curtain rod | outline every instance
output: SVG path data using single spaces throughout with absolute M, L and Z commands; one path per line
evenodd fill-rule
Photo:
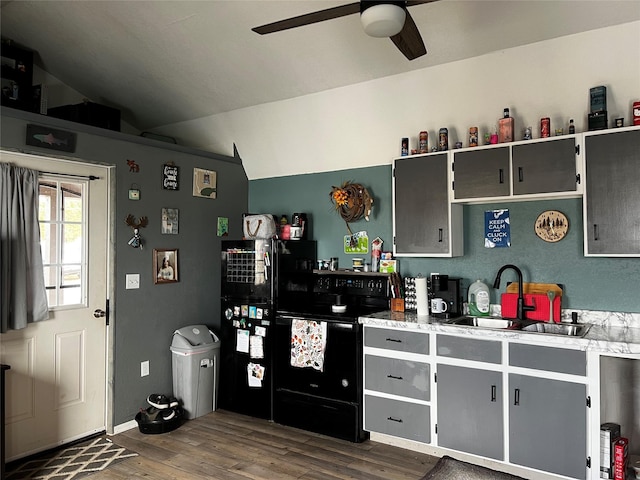
M 67 177 L 78 178 L 85 178 L 91 180 L 95 180 L 100 179 L 100 177 L 91 175 L 86 176 L 86 175 L 67 174 L 51 172 L 39 171 L 39 174 L 51 175 Z

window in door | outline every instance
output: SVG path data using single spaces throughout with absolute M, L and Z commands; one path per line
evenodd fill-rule
M 86 232 L 86 200 L 87 182 L 49 177 L 41 177 L 39 189 L 39 218 L 45 282 L 47 292 L 49 309 L 64 307 L 86 306 Z

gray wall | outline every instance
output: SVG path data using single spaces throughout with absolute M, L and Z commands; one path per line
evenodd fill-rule
M 464 278 L 466 286 L 476 279 L 483 279 L 490 287 L 500 266 L 511 263 L 521 267 L 525 281 L 564 284 L 563 308 L 629 312 L 640 312 L 640 305 L 637 294 L 637 280 L 640 276 L 640 258 L 584 258 L 583 253 L 582 200 L 568 199 L 464 206 L 464 256 L 450 259 L 400 257 L 400 268 L 402 276 L 428 275 L 432 271 Z M 344 222 L 332 208 L 329 198 L 331 187 L 348 180 L 363 184 L 375 198 L 373 218 L 368 223 L 363 219 L 351 225 L 352 231 L 367 230 L 370 240 L 379 235 L 384 241 L 384 251 L 392 251 L 392 222 L 391 165 L 306 175 L 255 180 L 249 182 L 249 207 L 251 211 L 290 215 L 294 211 L 306 212 L 310 218 L 312 238 L 318 240 L 318 258 L 340 257 L 340 267 L 350 267 L 353 255 L 343 254 L 342 239 L 347 232 Z M 511 248 L 484 249 L 484 210 L 509 208 L 511 221 Z M 566 213 L 570 222 L 569 234 L 557 244 L 546 243 L 535 235 L 533 227 L 536 217 L 546 209 L 556 209 Z M 507 282 L 516 280 L 515 274 L 505 271 L 500 290 L 492 290 L 492 302 L 500 303 L 499 293 L 504 291 Z
M 3 108 L 2 113 L 1 142 L 3 148 L 16 149 L 41 155 L 58 156 L 59 152 L 25 145 L 26 123 L 47 125 L 64 130 L 78 132 L 76 152 L 65 156 L 89 162 L 116 165 L 115 215 L 115 298 L 111 299 L 114 334 L 114 388 L 113 421 L 116 425 L 132 420 L 141 407 L 146 406 L 146 397 L 152 393 L 172 393 L 171 353 L 169 349 L 174 330 L 187 325 L 206 324 L 215 331 L 219 326 L 219 305 L 220 238 L 216 235 L 217 217 L 228 217 L 230 222 L 230 238 L 240 238 L 242 234 L 240 217 L 247 210 L 248 182 L 240 159 L 201 152 L 169 144 Z M 179 252 L 179 283 L 153 284 L 152 253 L 154 248 L 177 248 Z M 193 167 L 217 171 L 218 198 L 214 200 L 191 196 Z M 133 231 L 123 220 L 129 214 L 149 217 L 149 226 L 140 230 L 145 243 L 143 250 L 131 248 L 127 243 Z M 169 191 L 161 189 L 161 169 L 163 164 L 171 161 L 180 167 L 180 190 Z M 179 208 L 179 235 L 161 235 L 161 211 L 162 207 Z M 125 290 L 126 273 L 140 273 L 141 289 Z M 141 192 L 141 200 L 135 201 L 128 200 L 128 189 L 136 183 Z M 150 375 L 140 378 L 140 361 L 150 360 Z M 130 173 L 126 160 L 135 160 L 140 167 L 140 173 Z

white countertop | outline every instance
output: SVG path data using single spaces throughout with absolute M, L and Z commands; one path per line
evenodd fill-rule
M 595 315 L 585 314 L 580 316 L 593 321 L 579 323 L 591 323 L 592 325 L 585 336 L 580 337 L 524 332 L 516 330 L 497 329 L 451 325 L 445 320 L 431 316 L 419 316 L 414 312 L 397 312 L 385 311 L 358 318 L 361 324 L 406 329 L 412 329 L 468 336 L 499 339 L 505 339 L 549 346 L 554 345 L 577 348 L 581 350 L 622 355 L 637 355 L 640 360 L 640 328 L 635 326 L 635 317 L 629 321 L 618 314 L 613 314 L 616 320 L 624 321 L 607 322 L 602 319 L 611 318 L 611 315 Z

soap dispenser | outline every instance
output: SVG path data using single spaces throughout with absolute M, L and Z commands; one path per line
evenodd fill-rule
M 470 285 L 468 292 L 468 306 L 470 314 L 476 316 L 489 316 L 490 312 L 490 300 L 489 287 L 479 279 Z

